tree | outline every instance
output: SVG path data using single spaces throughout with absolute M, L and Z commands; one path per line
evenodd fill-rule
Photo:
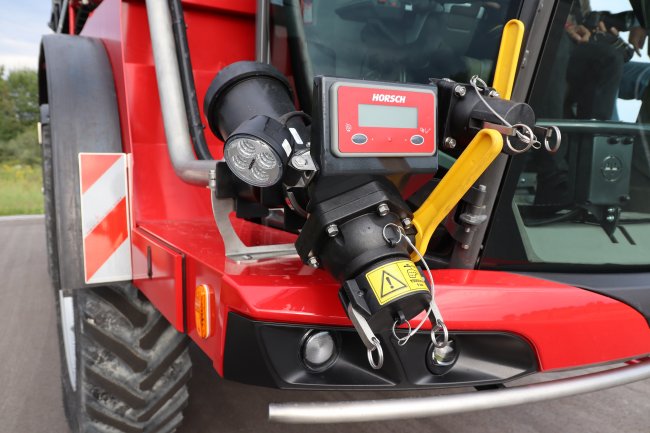
M 38 122 L 39 115 L 38 98 L 38 83 L 36 71 L 27 69 L 11 71 L 7 79 L 7 85 L 10 98 L 13 102 L 15 114 L 19 124 L 23 127 L 27 127 L 33 125 Z
M 35 165 L 40 164 L 41 158 L 41 150 L 38 141 L 36 124 L 24 129 L 24 130 L 16 136 L 9 140 L 0 144 L 0 161 L 14 164 Z
M 40 153 L 35 133 L 39 115 L 37 73 L 33 70 L 18 70 L 12 71 L 8 74 L 4 74 L 4 67 L 0 66 L 0 161 L 8 161 L 27 164 L 34 164 L 38 162 Z
M 0 141 L 6 141 L 16 136 L 27 127 L 32 127 L 38 120 L 39 113 L 38 100 L 38 90 L 37 75 L 36 71 L 27 69 L 12 71 L 5 76 L 4 67 L 0 66 Z
M 15 115 L 14 102 L 10 95 L 9 88 L 7 81 L 4 77 L 4 67 L 0 65 L 0 142 L 8 140 L 14 137 L 18 133 L 19 125 Z

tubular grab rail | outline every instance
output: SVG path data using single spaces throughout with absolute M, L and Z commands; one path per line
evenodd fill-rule
M 295 403 L 271 404 L 269 408 L 269 419 L 274 422 L 300 424 L 362 422 L 431 417 L 514 406 L 589 393 L 628 384 L 650 378 L 650 358 L 646 358 L 636 363 L 590 374 L 509 388 L 449 395 L 412 398 L 363 401 Z

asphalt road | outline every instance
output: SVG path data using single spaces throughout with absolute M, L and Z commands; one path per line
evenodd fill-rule
M 650 432 L 650 380 L 599 393 L 532 405 L 431 419 L 349 425 L 311 426 L 289 426 L 267 423 L 266 416 L 268 402 L 377 398 L 413 395 L 413 393 L 291 392 L 252 387 L 220 380 L 205 357 L 195 347 L 192 353 L 195 366 L 191 383 L 191 401 L 185 413 L 185 423 L 179 433 L 242 432 L 304 432 L 373 433 L 396 432 L 475 433 L 541 433 L 586 432 L 593 433 Z M 47 277 L 43 219 L 16 220 L 0 218 L 0 276 L 2 283 L 2 300 L 0 304 L 0 433 L 68 433 L 61 402 L 59 361 L 52 291 Z M 546 374 L 545 379 L 559 377 Z

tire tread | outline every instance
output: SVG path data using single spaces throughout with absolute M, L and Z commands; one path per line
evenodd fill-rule
M 173 432 L 182 420 L 182 411 L 187 404 L 189 396 L 187 384 L 191 376 L 191 367 L 186 336 L 177 332 L 146 299 L 140 297 L 136 288 L 130 285 L 89 289 L 78 292 L 77 300 L 80 310 L 83 369 L 82 374 L 83 397 L 82 406 L 86 415 L 80 423 L 80 431 L 144 433 Z

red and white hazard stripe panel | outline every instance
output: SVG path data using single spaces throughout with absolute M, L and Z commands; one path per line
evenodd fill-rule
M 132 273 L 130 231 L 127 193 L 127 163 L 126 154 L 79 153 L 82 226 L 85 279 L 87 284 L 132 280 Z

